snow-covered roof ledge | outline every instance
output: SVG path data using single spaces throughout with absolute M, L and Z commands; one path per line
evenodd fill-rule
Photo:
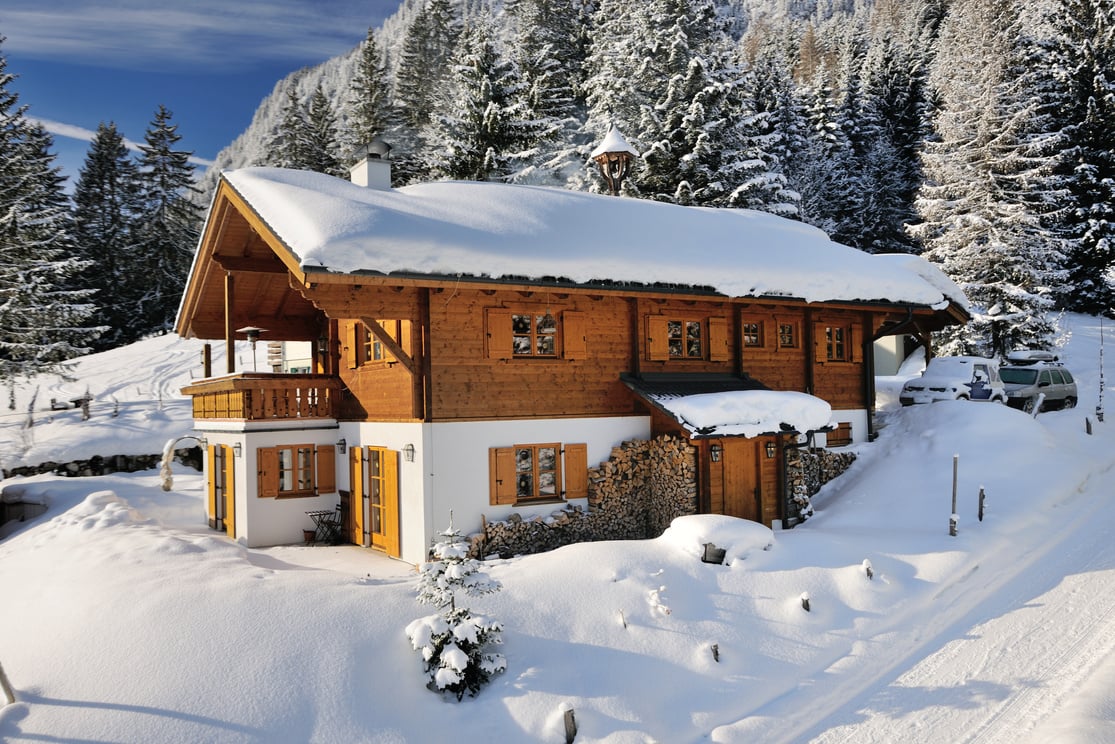
M 657 399 L 656 403 L 676 419 L 692 438 L 704 438 L 714 436 L 737 436 L 752 437 L 790 432 L 805 433 L 833 426 L 831 406 L 826 401 L 805 393 L 791 391 L 739 390 Z

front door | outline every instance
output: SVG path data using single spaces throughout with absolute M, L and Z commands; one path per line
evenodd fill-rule
M 353 498 L 352 496 L 353 524 L 352 542 L 382 550 L 395 557 L 400 557 L 399 519 L 398 464 L 399 452 L 381 447 L 353 447 L 351 453 Z
M 760 499 L 760 478 L 757 440 L 735 437 L 715 440 L 707 450 L 709 459 L 709 507 L 711 513 L 733 516 L 755 521 L 761 521 L 759 505 Z

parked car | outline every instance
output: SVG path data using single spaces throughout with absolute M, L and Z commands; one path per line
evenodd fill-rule
M 1006 402 L 1006 392 L 1000 378 L 998 361 L 989 358 L 969 356 L 937 357 L 930 360 L 922 375 L 905 383 L 900 394 L 900 403 L 905 406 L 914 404 L 957 399 L 979 401 Z
M 1041 408 L 1071 408 L 1075 406 L 1078 398 L 1077 385 L 1072 375 L 1053 353 L 1030 351 L 1011 353 L 999 371 L 1006 390 L 1008 405 L 1032 414 L 1041 399 Z

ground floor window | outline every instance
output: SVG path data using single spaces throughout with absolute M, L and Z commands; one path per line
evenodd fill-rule
M 519 444 L 509 447 L 490 448 L 491 504 L 520 504 L 569 498 L 581 498 L 587 495 L 587 447 L 583 444 L 546 443 L 542 444 Z
M 259 473 L 259 498 L 306 497 L 335 492 L 335 463 L 334 446 L 328 445 L 295 444 L 257 449 Z

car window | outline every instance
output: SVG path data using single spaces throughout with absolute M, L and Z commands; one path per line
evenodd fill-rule
M 1050 370 L 1049 372 L 1052 382 L 1056 385 L 1060 385 L 1065 384 L 1060 370 Z
M 1049 370 L 1044 370 L 1040 373 L 1039 380 L 1039 385 L 1048 385 L 1052 382 Z
M 1027 385 L 1035 383 L 1037 371 L 1033 369 L 1026 369 L 1004 368 L 1000 370 L 1001 379 L 1004 383 L 1013 384 L 1023 384 Z
M 1071 374 L 1068 370 L 1061 370 L 1064 380 L 1066 384 L 1070 384 L 1074 382 L 1074 380 Z
M 973 379 L 977 381 L 983 381 L 985 382 L 990 380 L 990 376 L 986 365 L 975 365 L 973 369 Z

